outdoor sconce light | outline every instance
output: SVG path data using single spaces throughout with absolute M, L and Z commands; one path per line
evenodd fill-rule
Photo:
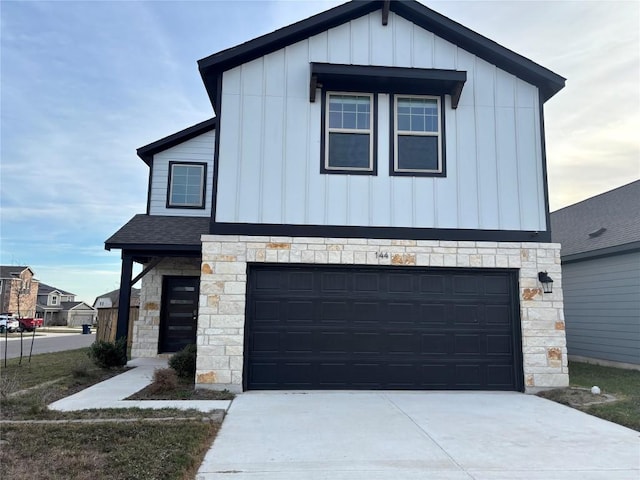
M 543 287 L 543 293 L 552 293 L 553 284 L 553 280 L 549 276 L 547 272 L 539 272 L 538 274 L 538 278 Z

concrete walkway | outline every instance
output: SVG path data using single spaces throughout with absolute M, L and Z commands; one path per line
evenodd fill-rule
M 197 480 L 227 479 L 232 480 L 342 480 L 432 479 L 453 480 L 507 480 L 520 479 L 543 480 L 637 480 L 640 476 L 640 433 L 535 396 L 513 393 L 479 392 L 326 392 L 249 392 L 236 397 L 213 444 L 198 472 Z
M 231 402 L 226 400 L 123 400 L 142 389 L 151 383 L 155 369 L 167 367 L 167 360 L 159 358 L 142 358 L 129 361 L 127 365 L 136 367 L 124 373 L 90 387 L 75 394 L 57 401 L 49 405 L 49 409 L 61 411 L 72 411 L 102 408 L 173 408 L 185 410 L 194 409 L 205 412 L 213 410 L 227 410 Z

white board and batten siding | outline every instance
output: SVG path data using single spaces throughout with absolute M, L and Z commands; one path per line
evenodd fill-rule
M 222 104 L 223 125 L 220 132 L 219 176 L 216 221 L 224 222 L 515 230 L 546 231 L 538 92 L 537 88 L 392 13 L 387 26 L 381 26 L 380 12 L 374 12 L 227 71 L 223 75 Z M 309 102 L 309 62 L 465 70 L 468 76 L 457 110 L 451 109 L 450 97 L 446 96 L 446 177 L 401 177 L 389 175 L 389 96 L 380 93 L 378 109 L 377 175 L 320 174 L 321 101 Z
M 211 213 L 213 178 L 213 167 L 215 131 L 210 131 L 154 155 L 152 172 L 149 215 L 181 216 L 194 216 L 209 217 Z M 169 173 L 169 162 L 188 162 L 207 163 L 207 176 L 205 186 L 205 209 L 166 208 Z

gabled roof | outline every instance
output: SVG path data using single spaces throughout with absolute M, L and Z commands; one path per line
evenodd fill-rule
M 5 279 L 17 278 L 23 271 L 29 269 L 33 275 L 33 271 L 27 266 L 0 266 L 0 278 Z
M 40 283 L 38 289 L 38 295 L 47 295 L 55 291 L 62 295 L 68 295 L 75 296 L 75 294 L 63 290 L 43 283 Z
M 446 17 L 414 0 L 403 1 L 391 0 L 389 6 L 390 11 L 510 73 L 538 87 L 544 102 L 564 87 L 565 79 L 551 71 Z M 234 47 L 219 52 L 198 61 L 200 72 L 214 109 L 218 111 L 217 98 L 219 87 L 219 76 L 225 71 L 347 22 L 383 8 L 385 2 L 381 0 L 371 1 L 352 1 Z
M 153 215 L 137 214 L 105 242 L 106 250 L 117 249 L 130 249 L 151 251 L 156 250 L 172 250 L 201 251 L 201 235 L 209 233 L 210 217 L 157 216 Z
M 93 304 L 93 307 L 96 308 L 96 304 L 99 299 L 105 298 L 109 298 L 111 301 L 111 308 L 116 308 L 119 303 L 119 289 L 118 289 L 107 293 L 97 296 Z M 140 289 L 132 288 L 130 298 L 130 307 L 139 306 L 140 296 Z
M 95 309 L 84 301 L 77 301 L 73 302 L 61 302 L 61 306 L 63 310 L 64 311 L 68 311 L 76 309 L 82 306 L 83 305 L 86 307 L 85 310 L 90 310 L 94 311 L 97 309 Z
M 609 191 L 551 213 L 552 242 L 561 243 L 561 254 L 563 261 L 568 261 L 626 251 L 640 249 L 640 180 Z
M 150 166 L 154 155 L 193 138 L 216 128 L 217 124 L 216 118 L 214 117 L 156 141 L 137 149 L 137 154 L 146 164 Z

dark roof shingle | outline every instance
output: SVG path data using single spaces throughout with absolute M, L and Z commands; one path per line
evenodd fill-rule
M 105 246 L 107 250 L 129 248 L 142 249 L 185 248 L 199 249 L 201 245 L 201 235 L 209 233 L 210 217 L 155 216 L 155 215 L 137 214 L 106 241 Z
M 640 241 L 640 180 L 631 183 L 593 197 L 551 213 L 552 242 L 561 243 L 561 257 L 629 245 Z

